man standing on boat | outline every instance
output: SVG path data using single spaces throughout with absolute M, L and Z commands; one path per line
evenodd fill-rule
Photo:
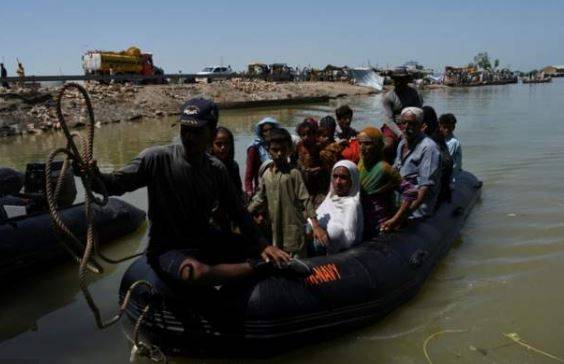
M 388 163 L 393 164 L 398 143 L 402 136 L 402 132 L 396 123 L 398 117 L 403 109 L 407 107 L 422 107 L 423 103 L 423 99 L 417 90 L 408 83 L 412 81 L 412 76 L 406 71 L 396 71 L 391 73 L 390 77 L 394 82 L 394 88 L 386 93 L 382 100 L 385 116 L 384 124 L 381 129 L 384 137 L 384 157 Z
M 143 151 L 131 162 L 113 173 L 98 173 L 110 195 L 119 195 L 147 186 L 148 192 L 150 229 L 147 256 L 150 264 L 157 273 L 170 281 L 217 285 L 232 279 L 248 276 L 259 270 L 276 269 L 283 266 L 293 272 L 308 267 L 298 264 L 295 268 L 288 254 L 268 243 L 255 226 L 237 194 L 225 166 L 217 159 L 207 154 L 215 133 L 218 120 L 218 108 L 212 101 L 200 98 L 190 100 L 183 105 L 180 118 L 180 143 L 149 148 Z M 243 235 L 236 235 L 214 229 L 210 223 L 214 210 L 223 209 L 239 227 Z

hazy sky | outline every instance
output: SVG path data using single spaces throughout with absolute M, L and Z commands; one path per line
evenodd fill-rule
M 446 0 L 442 1 L 358 1 L 354 0 L 334 1 L 281 0 L 243 1 L 116 1 L 48 1 L 2 0 L 0 11 L 0 59 L 4 60 L 10 73 L 14 73 L 16 56 L 23 61 L 27 74 L 81 74 L 81 54 L 90 49 L 121 50 L 133 45 L 154 54 L 154 62 L 169 72 L 194 72 L 209 64 L 219 64 L 220 60 L 236 69 L 244 69 L 249 61 L 284 62 L 293 65 L 323 66 L 327 64 L 361 66 L 369 63 L 381 66 L 402 64 L 412 59 L 440 71 L 445 65 L 466 65 L 478 51 L 487 51 L 492 58 L 499 58 L 502 64 L 524 71 L 552 64 L 564 64 L 564 1 L 477 0 L 469 1 Z

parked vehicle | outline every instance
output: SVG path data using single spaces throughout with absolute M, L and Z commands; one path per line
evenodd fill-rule
M 148 76 L 163 75 L 164 73 L 162 69 L 154 65 L 152 54 L 146 53 L 142 53 L 140 49 L 136 47 L 131 47 L 126 50 L 120 52 L 95 50 L 86 52 L 82 57 L 82 65 L 85 75 L 139 75 Z
M 269 76 L 270 70 L 267 64 L 259 63 L 255 62 L 248 65 L 247 73 L 247 77 L 251 78 L 252 79 L 261 79 L 266 81 L 267 80 Z
M 293 81 L 295 76 L 294 74 L 294 70 L 285 63 L 274 63 L 269 66 L 270 71 L 269 78 L 270 81 Z
M 230 66 L 206 66 L 201 71 L 196 74 L 196 82 L 204 82 L 208 83 L 215 79 L 226 79 L 234 75 L 234 73 Z
M 347 82 L 351 80 L 351 70 L 347 66 L 341 67 L 328 64 L 321 72 L 320 75 L 321 81 L 337 82 Z

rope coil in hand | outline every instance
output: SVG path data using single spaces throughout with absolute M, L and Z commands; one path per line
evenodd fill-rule
M 145 281 L 138 281 L 130 286 L 116 315 L 106 321 L 103 320 L 99 310 L 88 288 L 87 271 L 97 274 L 103 273 L 103 267 L 95 260 L 95 256 L 108 263 L 117 264 L 139 256 L 144 253 L 136 254 L 118 259 L 112 259 L 102 254 L 98 249 L 98 240 L 96 235 L 93 211 L 93 204 L 104 206 L 108 201 L 108 193 L 99 175 L 93 159 L 93 150 L 95 123 L 94 113 L 88 92 L 81 85 L 74 83 L 67 83 L 61 89 L 56 100 L 56 109 L 59 121 L 67 141 L 67 148 L 59 148 L 50 153 L 47 159 L 45 169 L 46 185 L 45 189 L 49 211 L 55 230 L 61 233 L 66 239 L 60 240 L 63 246 L 79 264 L 79 280 L 80 288 L 94 316 L 98 328 L 104 329 L 119 321 L 129 302 L 132 293 L 135 288 L 143 286 L 153 293 L 152 285 Z M 57 202 L 63 179 L 71 161 L 74 169 L 80 171 L 79 175 L 85 190 L 85 200 L 84 205 L 87 224 L 86 240 L 85 244 L 67 227 L 58 211 Z M 62 100 L 68 90 L 77 90 L 84 100 L 88 114 L 88 134 L 86 139 L 82 138 L 80 134 L 69 130 L 62 108 Z M 51 181 L 52 163 L 58 155 L 65 155 L 63 164 L 54 189 Z M 139 339 L 138 333 L 142 322 L 150 310 L 150 304 L 148 304 L 139 318 L 135 326 L 133 343 L 136 348 L 145 346 Z M 101 192 L 102 199 L 95 196 L 92 189 L 94 185 Z M 79 142 L 80 149 L 75 142 L 76 138 Z

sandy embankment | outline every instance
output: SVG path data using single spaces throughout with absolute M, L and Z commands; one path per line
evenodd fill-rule
M 307 102 L 318 102 L 342 96 L 368 95 L 375 92 L 372 88 L 334 82 L 277 83 L 258 81 L 244 81 L 235 79 L 226 81 L 219 81 L 208 84 L 160 85 L 143 86 L 131 85 L 104 85 L 92 84 L 86 85 L 92 100 L 97 122 L 104 124 L 115 122 L 138 120 L 142 118 L 157 118 L 177 114 L 183 102 L 194 97 L 203 97 L 213 99 L 223 109 L 287 104 Z M 55 107 L 55 100 L 58 89 L 45 92 L 36 92 L 28 90 L 19 90 L 15 92 L 0 91 L 0 135 L 11 135 L 25 133 L 38 133 L 59 128 Z M 72 96 L 65 100 L 65 114 L 75 115 L 81 110 L 82 104 L 77 96 Z M 82 117 L 70 121 L 71 126 L 80 127 L 86 120 Z

